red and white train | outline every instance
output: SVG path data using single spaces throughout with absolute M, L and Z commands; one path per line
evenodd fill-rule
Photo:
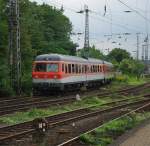
M 111 63 L 101 60 L 91 58 L 87 59 L 82 58 L 74 56 L 63 55 L 57 54 L 43 54 L 45 55 L 41 55 L 37 56 L 33 64 L 33 70 L 32 74 L 33 82 L 33 88 L 35 91 L 52 90 L 61 90 L 61 91 L 69 89 L 79 88 L 83 86 L 89 86 L 87 87 L 93 86 L 97 86 L 104 83 L 109 82 L 113 79 L 114 75 L 113 65 Z

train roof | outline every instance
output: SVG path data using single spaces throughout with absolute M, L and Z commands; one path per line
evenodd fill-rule
M 74 56 L 65 55 L 59 54 L 42 54 L 44 55 L 40 55 L 36 57 L 35 61 L 70 61 L 75 62 L 88 63 L 86 62 L 91 63 L 97 63 L 102 64 L 102 63 L 106 64 L 110 66 L 113 66 L 112 63 L 107 62 L 99 59 L 91 58 L 85 59 L 80 57 Z
M 89 63 L 98 63 L 103 64 L 105 62 L 103 60 L 92 58 L 88 58 Z
M 43 54 L 45 55 L 40 55 L 36 57 L 35 61 L 69 61 L 78 62 L 82 62 L 86 63 L 88 61 L 86 59 L 75 56 L 64 55 L 58 54 Z
M 113 64 L 109 62 L 105 61 L 104 60 L 104 64 L 106 64 L 110 66 L 113 66 Z

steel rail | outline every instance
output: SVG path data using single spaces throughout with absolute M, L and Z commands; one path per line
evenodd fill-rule
M 89 117 L 94 116 L 105 113 L 110 112 L 115 110 L 129 107 L 137 105 L 146 104 L 144 103 L 150 102 L 150 99 L 143 99 L 145 100 L 135 101 L 131 103 L 128 103 L 122 104 L 118 106 L 110 107 L 112 108 L 107 108 L 102 110 L 90 111 L 84 112 L 86 113 L 81 112 L 82 110 L 79 112 L 79 116 L 78 114 L 73 117 L 73 116 L 72 112 L 68 118 L 67 115 L 69 112 L 68 113 L 64 113 L 62 117 L 66 116 L 64 117 L 66 118 L 61 119 L 59 114 L 58 118 L 57 115 L 52 118 L 51 116 L 45 118 L 48 120 L 49 124 L 48 123 L 49 127 L 50 128 L 62 125 L 62 124 L 66 124 L 70 122 L 83 119 Z M 12 126 L 4 127 L 5 128 L 0 128 L 0 143 L 13 138 L 20 137 L 31 134 L 35 132 L 35 129 L 32 128 L 31 123 L 30 121 L 27 125 L 27 122 L 25 127 L 24 124 L 24 123 Z M 15 133 L 13 132 L 16 131 Z M 72 114 L 72 118 L 71 116 Z M 53 119 L 54 117 L 54 121 Z
M 94 131 L 98 128 L 101 128 L 106 125 L 113 122 L 114 121 L 116 121 L 127 116 L 129 116 L 129 115 L 144 109 L 150 106 L 150 103 L 146 103 L 146 104 L 140 107 L 138 107 L 138 108 L 131 111 L 122 115 L 121 116 L 116 118 L 101 125 L 100 126 L 90 130 L 84 133 L 81 134 L 83 135 L 84 134 L 88 134 Z M 79 140 L 81 135 L 77 136 L 62 143 L 56 146 L 71 146 L 72 143 L 78 140 Z

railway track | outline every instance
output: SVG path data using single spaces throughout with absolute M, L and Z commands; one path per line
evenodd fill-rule
M 116 95 L 116 93 L 119 94 L 126 95 L 133 94 L 131 95 L 136 95 L 142 91 L 143 90 L 150 87 L 150 82 L 136 86 L 122 89 L 116 91 L 103 93 L 98 94 L 96 95 L 101 97 L 102 96 L 108 96 L 115 93 Z
M 50 129 L 54 129 L 58 127 L 79 121 L 93 117 L 100 115 L 105 116 L 103 115 L 109 115 L 110 113 L 114 113 L 113 116 L 114 117 L 116 112 L 118 115 L 126 113 L 129 110 L 122 110 L 125 109 L 133 109 L 141 106 L 145 104 L 150 103 L 150 99 L 148 98 L 144 99 L 140 99 L 137 101 L 130 101 L 129 99 L 119 100 L 116 102 L 106 103 L 108 104 L 103 104 L 103 106 L 107 106 L 103 109 L 98 109 L 92 110 L 93 107 L 86 108 L 73 111 L 61 114 L 48 117 L 45 118 L 48 123 L 48 128 Z M 11 140 L 15 138 L 15 140 L 26 136 L 28 137 L 36 132 L 36 129 L 33 128 L 33 122 L 31 121 L 29 122 L 27 122 L 11 126 L 4 127 L 0 128 L 0 145 L 4 145 L 3 146 L 7 143 L 10 143 L 10 139 Z M 146 97 L 150 97 L 150 95 L 146 95 Z M 108 106 L 112 106 L 113 107 L 108 107 Z M 106 117 L 108 118 L 110 116 Z
M 76 98 L 74 97 L 70 98 L 66 98 L 58 99 L 36 99 L 26 100 L 19 102 L 21 101 L 17 102 L 14 102 L 13 104 L 9 102 L 10 103 L 2 104 L 4 105 L 0 107 L 0 116 L 4 115 L 9 114 L 20 111 L 24 111 L 34 108 L 44 108 L 54 105 L 58 105 L 65 104 L 75 101 Z
M 82 141 L 81 143 L 80 137 L 81 135 L 86 134 L 92 133 L 98 128 L 100 128 L 106 125 L 107 124 L 113 122 L 111 121 L 115 121 L 126 117 L 136 113 L 137 112 L 143 111 L 142 112 L 146 110 L 146 111 L 148 110 L 149 112 L 150 108 L 150 103 L 148 103 L 144 105 L 133 110 L 129 111 L 129 112 L 122 115 L 105 123 L 103 123 L 97 127 L 95 127 L 92 129 L 88 129 L 87 131 L 83 132 L 80 134 L 69 139 L 65 141 L 60 144 L 56 145 L 59 146 L 71 146 L 84 145 Z
M 31 97 L 14 97 L 10 99 L 4 98 L 1 99 L 0 104 L 0 116 L 6 115 L 7 114 L 11 114 L 15 112 L 21 111 L 25 111 L 34 108 L 46 108 L 53 105 L 61 105 L 66 104 L 71 102 L 76 101 L 76 99 L 75 95 L 69 95 L 68 97 L 56 98 L 53 97 L 53 99 L 46 97 L 45 98 L 39 97 L 29 98 Z M 146 84 L 135 86 L 136 87 L 125 88 L 127 89 L 122 89 L 112 92 L 106 92 L 101 94 L 92 92 L 90 93 L 85 93 L 80 95 L 84 97 L 82 98 L 86 98 L 91 96 L 104 97 L 108 96 L 115 93 L 119 94 L 128 95 L 132 93 L 133 94 L 137 94 L 143 90 L 143 89 L 148 88 L 150 87 L 150 83 L 144 83 Z

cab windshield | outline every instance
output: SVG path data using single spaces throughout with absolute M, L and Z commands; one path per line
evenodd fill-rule
M 42 63 L 36 63 L 35 68 L 35 72 L 46 72 L 46 64 Z
M 58 72 L 58 64 L 50 63 L 51 64 L 47 64 L 47 72 Z
M 54 63 L 44 64 L 46 63 L 37 63 L 35 66 L 35 71 L 38 72 L 58 72 L 58 64 Z

